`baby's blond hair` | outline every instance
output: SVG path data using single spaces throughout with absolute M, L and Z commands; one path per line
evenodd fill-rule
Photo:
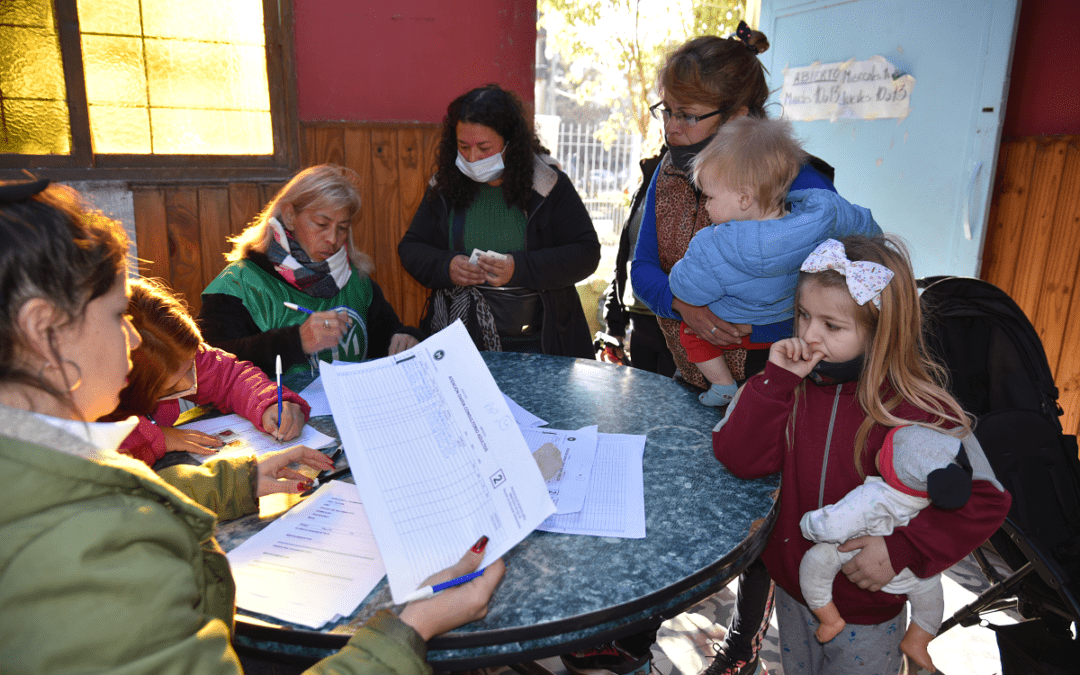
M 795 137 L 789 121 L 744 116 L 727 121 L 719 128 L 711 141 L 694 159 L 692 170 L 694 183 L 701 189 L 703 179 L 711 180 L 733 191 L 748 190 L 758 203 L 767 210 L 782 208 L 791 185 L 806 161 L 807 155 Z

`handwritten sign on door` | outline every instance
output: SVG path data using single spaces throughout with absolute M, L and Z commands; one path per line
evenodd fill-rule
M 902 73 L 884 57 L 876 55 L 867 60 L 830 63 L 815 63 L 808 66 L 785 68 L 781 99 L 785 117 L 792 120 L 809 121 L 825 119 L 832 121 L 842 118 L 867 119 L 895 118 L 902 120 L 909 114 L 915 79 L 910 75 Z

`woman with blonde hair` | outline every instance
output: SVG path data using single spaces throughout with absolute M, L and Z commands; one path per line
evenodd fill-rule
M 354 246 L 352 232 L 360 216 L 359 177 L 351 169 L 327 163 L 302 170 L 280 190 L 246 230 L 231 240 L 235 247 L 225 256 L 230 264 L 204 289 L 198 321 L 206 342 L 251 362 L 268 373 L 274 371 L 275 357 L 279 354 L 287 371 L 315 367 L 318 360 L 357 361 L 394 354 L 415 345 L 421 333 L 403 324 L 377 284 L 369 276 L 374 264 Z

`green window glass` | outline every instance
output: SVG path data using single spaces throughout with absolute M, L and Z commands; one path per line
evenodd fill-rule
M 35 155 L 73 154 L 72 125 L 76 125 L 90 142 L 83 155 L 226 155 L 267 156 L 275 153 L 262 0 L 3 0 L 0 4 L 0 148 L 0 153 Z M 81 89 L 74 98 L 70 82 L 66 83 L 62 49 L 74 43 L 58 33 L 57 8 L 64 7 L 78 18 L 78 45 L 82 57 L 79 71 L 87 105 L 69 109 L 68 100 L 81 101 Z

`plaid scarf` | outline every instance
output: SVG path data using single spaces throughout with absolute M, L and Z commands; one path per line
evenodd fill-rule
M 321 262 L 313 262 L 303 248 L 276 218 L 271 217 L 268 223 L 274 233 L 266 254 L 277 272 L 291 285 L 312 297 L 331 298 L 338 294 L 348 281 L 352 272 L 348 256 L 347 246 L 343 246 L 337 253 Z

